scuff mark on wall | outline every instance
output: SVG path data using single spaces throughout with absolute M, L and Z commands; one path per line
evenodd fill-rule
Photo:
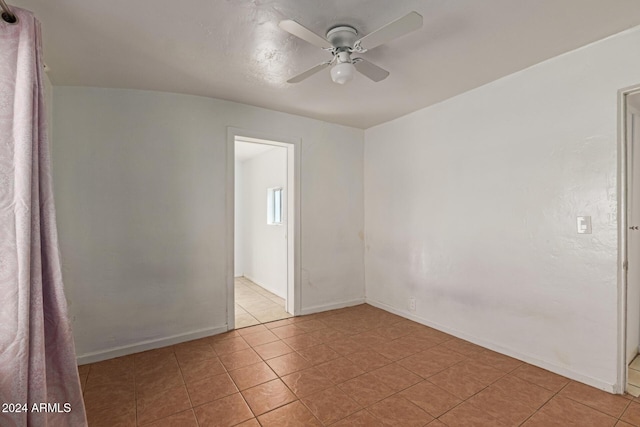
M 303 268 L 302 271 L 302 283 L 308 287 L 313 287 L 313 285 L 310 278 L 310 274 L 309 271 Z

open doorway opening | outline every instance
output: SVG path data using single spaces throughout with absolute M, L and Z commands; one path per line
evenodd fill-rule
M 293 262 L 293 253 L 290 249 L 289 240 L 290 207 L 294 203 L 289 163 L 291 161 L 286 143 L 246 137 L 235 135 L 234 140 L 234 298 L 235 327 L 240 328 L 283 319 L 293 315 L 291 304 L 287 303 L 294 298 L 289 272 Z
M 626 240 L 626 342 L 625 360 L 627 368 L 627 382 L 626 391 L 636 397 L 640 396 L 640 356 L 638 356 L 640 344 L 640 207 L 640 91 L 635 91 L 627 94 L 625 105 L 626 109 L 625 114 L 626 118 L 624 129 L 625 133 L 626 175 L 626 226 L 625 230 Z

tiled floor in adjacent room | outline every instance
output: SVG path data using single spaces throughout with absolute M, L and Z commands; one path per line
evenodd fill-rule
M 367 305 L 272 322 L 173 346 L 79 367 L 90 426 L 134 426 L 138 425 L 191 427 L 228 426 L 403 426 L 582 426 L 640 426 L 640 400 L 629 396 L 612 395 Z
M 627 392 L 632 395 L 636 397 L 640 397 L 640 355 L 637 355 L 631 363 L 629 364 L 628 375 Z
M 291 317 L 291 315 L 285 311 L 285 300 L 266 290 L 245 277 L 240 277 L 234 279 L 235 289 L 235 318 L 236 328 L 241 328 Z

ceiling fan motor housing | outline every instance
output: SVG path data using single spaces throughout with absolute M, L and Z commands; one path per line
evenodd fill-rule
M 334 27 L 329 30 L 326 35 L 327 40 L 331 43 L 333 47 L 338 49 L 343 48 L 353 48 L 358 36 L 357 30 L 350 26 L 342 25 L 340 26 Z

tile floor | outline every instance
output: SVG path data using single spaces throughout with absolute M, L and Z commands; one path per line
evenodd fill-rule
M 640 397 L 640 355 L 637 355 L 631 363 L 630 363 L 628 371 L 628 377 L 627 392 L 632 395 L 636 397 Z
M 90 427 L 151 425 L 155 427 L 264 426 L 443 426 L 640 426 L 640 400 L 628 395 L 612 395 L 364 304 L 354 307 L 273 322 L 181 344 L 79 367 Z
M 245 277 L 235 278 L 235 316 L 236 328 L 241 328 L 291 317 L 291 315 L 285 311 L 285 300 L 266 290 Z

